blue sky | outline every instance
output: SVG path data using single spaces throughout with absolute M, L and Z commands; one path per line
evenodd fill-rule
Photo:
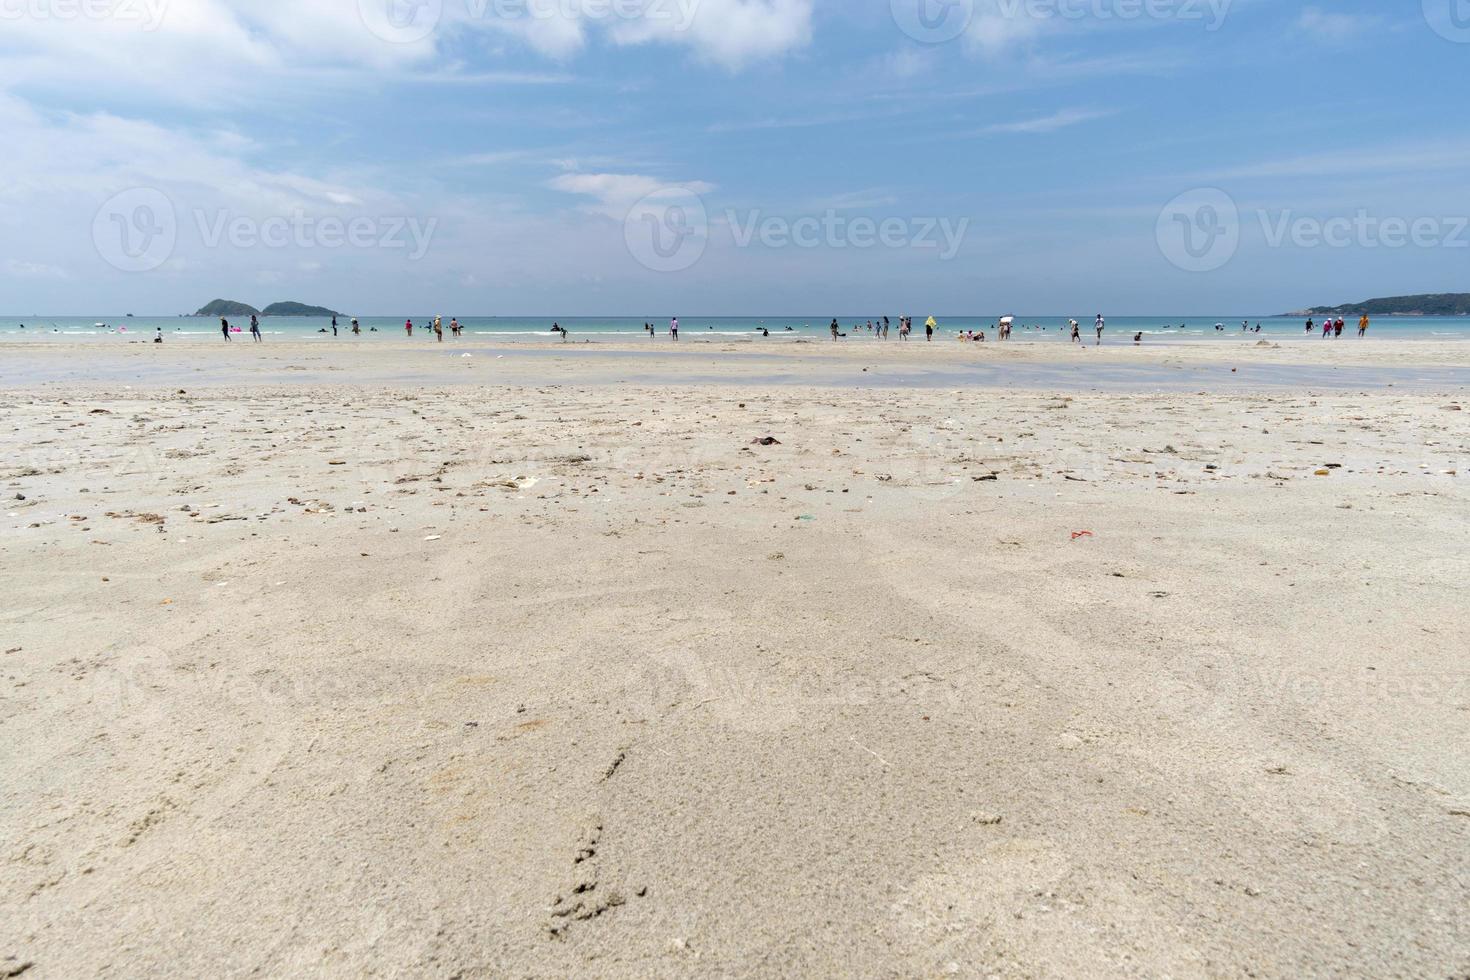
M 1411 292 L 1470 291 L 1470 110 L 1463 95 L 1470 61 L 1470 1 L 1305 3 L 1280 0 L 290 0 L 78 0 L 0 0 L 0 130 L 7 156 L 0 211 L 0 309 L 8 313 L 175 313 L 223 296 L 258 304 L 289 298 L 366 313 L 546 314 L 783 313 L 1271 313 L 1313 304 Z

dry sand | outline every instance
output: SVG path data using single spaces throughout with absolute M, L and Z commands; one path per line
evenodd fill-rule
M 899 351 L 790 345 L 747 365 L 718 345 L 642 357 L 456 355 L 405 345 L 348 352 L 299 343 L 254 350 L 10 347 L 5 353 L 0 732 L 0 976 L 672 976 L 676 975 L 1462 977 L 1470 970 L 1470 613 L 1469 411 L 1464 380 L 1314 391 L 1239 378 L 1253 349 Z M 1179 358 L 1211 373 L 1198 392 L 1139 375 L 1046 390 L 883 387 L 904 371 L 933 379 L 967 357 L 1036 365 L 1126 363 Z M 1378 362 L 1344 344 L 1259 350 L 1290 368 L 1371 368 Z M 1377 348 L 1395 369 L 1464 368 L 1465 355 L 1395 344 Z

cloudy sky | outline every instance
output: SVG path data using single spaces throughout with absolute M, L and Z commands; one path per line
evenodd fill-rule
M 873 314 L 900 310 L 1260 314 L 1375 295 L 1470 290 L 1469 6 L 1462 0 L 1340 0 L 1316 5 L 1283 0 L 0 0 L 0 313 L 175 314 L 222 296 L 261 305 L 286 298 L 385 316 L 431 308 L 467 314 Z

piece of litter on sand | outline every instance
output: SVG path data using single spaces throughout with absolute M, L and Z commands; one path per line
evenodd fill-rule
M 1091 538 L 1095 537 L 1094 533 L 1090 531 L 1077 531 L 1071 533 L 1071 540 L 1075 541 L 1084 538 Z
M 873 750 L 857 742 L 855 738 L 849 738 L 852 743 L 875 758 L 885 767 L 889 767 L 889 763 Z
M 773 437 L 767 436 L 754 439 L 751 443 L 751 445 L 769 446 L 782 445 L 781 442 Z
M 428 542 L 437 541 L 442 539 L 442 535 L 431 535 L 424 538 L 424 541 Z

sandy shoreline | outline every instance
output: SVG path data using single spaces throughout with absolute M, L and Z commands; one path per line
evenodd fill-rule
M 1470 667 L 1467 663 L 1467 353 L 1410 342 L 1259 348 L 956 349 L 890 342 L 880 351 L 804 344 L 757 366 L 713 345 L 655 354 L 603 344 L 613 362 L 564 354 L 289 347 L 60 350 L 0 344 L 0 404 L 5 404 L 3 657 L 0 966 L 41 978 L 86 975 L 688 975 L 1241 976 L 1458 975 L 1470 968 Z M 1310 371 L 1435 370 L 1418 389 L 1239 391 L 1262 361 Z M 1041 390 L 906 385 L 964 358 L 987 358 L 1042 379 Z M 1148 389 L 1173 361 L 1210 374 L 1199 391 Z M 1057 365 L 1082 364 L 1098 392 L 1053 382 Z
M 214 386 L 415 385 L 712 384 L 919 388 L 1012 388 L 1037 391 L 1341 391 L 1396 388 L 1449 393 L 1470 389 L 1470 344 L 1443 346 L 1423 341 L 1358 342 L 1222 342 L 1144 346 L 1110 342 L 1100 347 L 1028 342 L 1001 344 L 875 341 L 758 343 L 697 338 L 677 343 L 585 340 L 563 344 L 482 342 L 471 339 L 441 344 L 382 339 L 329 341 L 301 340 L 261 344 L 131 344 L 63 347 L 46 343 L 0 344 L 0 390 L 76 386 L 94 390 L 163 388 L 190 383 Z

